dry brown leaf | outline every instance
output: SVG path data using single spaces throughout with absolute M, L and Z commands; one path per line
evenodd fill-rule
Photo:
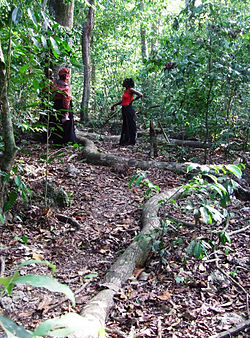
M 43 258 L 44 258 L 42 254 L 39 254 L 34 252 L 32 255 L 32 258 L 35 260 L 43 260 Z
M 164 293 L 156 297 L 159 299 L 165 301 L 169 299 L 171 295 L 167 289 L 166 291 L 162 292 Z

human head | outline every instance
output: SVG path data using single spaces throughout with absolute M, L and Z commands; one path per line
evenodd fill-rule
M 67 82 L 69 82 L 70 76 L 70 69 L 66 67 L 64 67 L 60 69 L 58 75 L 59 73 L 59 78 L 64 81 Z
M 132 78 L 125 78 L 123 82 L 123 87 L 129 88 L 133 88 L 134 86 L 134 82 Z

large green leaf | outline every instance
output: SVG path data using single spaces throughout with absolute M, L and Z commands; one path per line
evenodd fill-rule
M 241 178 L 242 174 L 242 172 L 239 166 L 231 164 L 225 166 L 227 170 L 234 174 L 237 178 Z
M 75 331 L 84 332 L 85 327 L 83 325 L 81 316 L 75 313 L 68 313 L 68 314 L 52 319 L 47 320 L 40 324 L 34 332 L 34 335 L 39 336 L 48 336 L 64 337 Z
M 2 327 L 6 333 L 7 335 L 7 337 L 12 338 L 16 337 L 21 338 L 28 338 L 32 337 L 32 334 L 27 331 L 21 326 L 18 325 L 13 321 L 5 317 L 0 314 L 0 322 Z
M 28 15 L 32 21 L 35 26 L 37 26 L 37 22 L 36 18 L 32 9 L 28 8 L 27 11 Z
M 75 298 L 73 293 L 70 288 L 66 285 L 62 284 L 55 279 L 47 276 L 35 275 L 24 275 L 26 276 L 22 276 L 18 277 L 15 281 L 15 284 L 28 284 L 35 287 L 43 287 L 47 289 L 52 292 L 60 292 L 62 293 L 72 301 L 73 306 L 75 306 Z
M 22 11 L 20 7 L 15 7 L 12 12 L 11 18 L 13 23 L 13 24 L 17 25 L 20 20 L 21 19 Z
M 60 51 L 59 51 L 56 41 L 52 38 L 54 37 L 50 37 L 51 47 L 52 47 L 52 51 L 55 57 L 58 58 L 60 53 Z

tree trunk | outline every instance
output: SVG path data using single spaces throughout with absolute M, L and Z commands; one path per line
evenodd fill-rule
M 1 114 L 3 132 L 4 150 L 2 155 L 0 158 L 0 171 L 8 173 L 11 169 L 16 155 L 17 149 L 14 137 L 11 115 L 9 110 L 9 106 L 7 90 L 7 80 L 6 75 L 7 77 L 6 67 L 3 55 L 0 41 L 0 112 Z M 0 175 L 0 213 L 2 214 L 5 196 L 6 190 L 6 183 L 4 180 L 4 176 Z
M 90 92 L 91 72 L 90 47 L 90 43 L 91 35 L 93 29 L 94 23 L 94 10 L 92 4 L 93 6 L 94 1 L 90 0 L 89 2 L 90 6 L 87 14 L 85 23 L 83 24 L 82 35 L 82 56 L 84 68 L 84 83 L 82 101 L 81 106 L 80 119 L 82 123 L 88 121 L 89 119 L 88 113 L 89 105 Z
M 150 155 L 149 153 L 150 158 L 157 157 L 158 157 L 158 152 L 157 141 L 157 137 L 153 122 L 151 119 L 150 124 Z
M 70 1 L 60 0 L 50 0 L 49 7 L 49 9 L 50 13 L 59 24 L 63 26 L 67 27 L 71 29 L 73 28 L 74 0 Z

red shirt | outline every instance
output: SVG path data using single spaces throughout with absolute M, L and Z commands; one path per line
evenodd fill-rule
M 58 80 L 58 81 L 55 80 L 53 81 L 55 86 L 56 87 L 61 90 L 55 94 L 54 99 L 55 100 L 62 100 L 62 105 L 64 109 L 69 109 L 70 102 L 71 98 L 71 91 L 67 83 L 65 83 L 62 81 Z
M 130 88 L 128 88 L 128 90 L 127 88 L 122 96 L 122 106 L 126 106 L 130 104 L 133 100 L 133 94 L 130 93 Z

